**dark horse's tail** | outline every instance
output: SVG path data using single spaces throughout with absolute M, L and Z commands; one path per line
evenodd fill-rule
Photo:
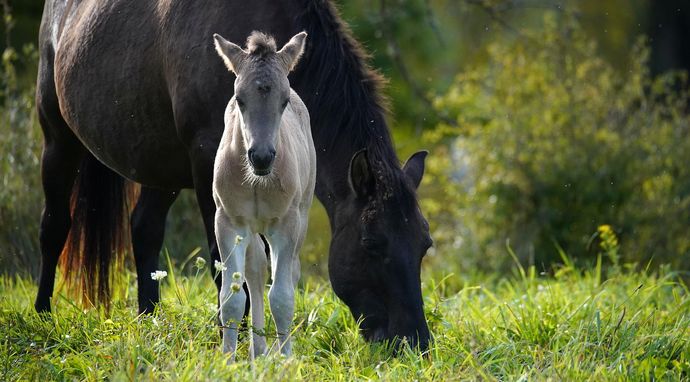
M 129 208 L 129 201 L 134 195 L 132 184 L 97 160 L 93 155 L 87 154 L 83 161 L 73 188 L 71 198 L 71 214 L 72 222 L 70 231 L 60 257 L 60 263 L 65 281 L 69 290 L 76 291 L 80 290 L 83 304 L 96 306 L 101 303 L 108 310 L 111 296 L 111 283 L 116 269 L 122 269 L 125 254 L 130 247 Z

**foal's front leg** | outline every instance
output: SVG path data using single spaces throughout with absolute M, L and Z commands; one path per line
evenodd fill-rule
M 296 283 L 294 279 L 294 260 L 298 253 L 297 245 L 304 234 L 303 224 L 299 218 L 291 219 L 287 218 L 282 221 L 280 226 L 274 228 L 268 238 L 271 248 L 271 267 L 273 281 L 268 295 L 272 315 L 276 325 L 281 354 L 291 355 L 291 344 L 290 333 L 294 314 L 295 294 Z
M 242 319 L 245 308 L 246 296 L 240 287 L 237 291 L 232 291 L 232 284 L 236 283 L 241 287 L 242 279 L 234 280 L 232 275 L 236 272 L 244 273 L 245 265 L 245 255 L 247 246 L 251 239 L 248 235 L 248 230 L 240 227 L 233 227 L 222 209 L 218 208 L 216 212 L 215 223 L 216 238 L 220 252 L 223 269 L 221 270 L 222 280 L 220 295 L 220 316 L 223 327 L 222 349 L 224 353 L 232 353 L 230 360 L 234 360 L 237 345 L 238 325 Z

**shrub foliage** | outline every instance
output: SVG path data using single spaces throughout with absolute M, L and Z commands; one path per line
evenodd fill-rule
M 426 136 L 432 143 L 441 143 L 430 165 L 433 180 L 440 184 L 438 192 L 425 200 L 424 204 L 436 226 L 438 244 L 460 248 L 466 265 L 498 266 L 505 264 L 507 240 L 522 260 L 540 265 L 560 260 L 559 247 L 574 256 L 585 258 L 596 255 L 597 226 L 609 223 L 621 239 L 621 261 L 653 259 L 686 268 L 690 265 L 690 238 L 688 226 L 690 219 L 690 120 L 687 113 L 688 94 L 685 74 L 673 73 L 652 79 L 647 68 L 648 48 L 642 40 L 630 54 L 626 71 L 618 71 L 600 57 L 596 46 L 583 32 L 573 18 L 548 16 L 543 31 L 517 40 L 514 44 L 493 45 L 489 49 L 489 62 L 459 74 L 446 93 L 434 100 L 436 111 L 454 117 L 458 126 L 440 125 Z

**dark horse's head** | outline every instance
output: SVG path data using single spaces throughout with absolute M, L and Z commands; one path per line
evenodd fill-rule
M 372 341 L 390 340 L 397 344 L 404 339 L 411 345 L 426 350 L 430 336 L 424 314 L 420 283 L 420 270 L 422 258 L 432 243 L 427 222 L 423 216 L 416 201 L 415 192 L 423 176 L 426 151 L 413 154 L 402 168 L 389 166 L 373 157 L 373 153 L 363 150 L 356 153 L 351 160 L 349 171 L 350 196 L 343 203 L 339 203 L 335 218 L 329 265 L 330 278 L 335 292 L 349 307 L 355 317 L 361 319 L 361 331 L 365 338 Z

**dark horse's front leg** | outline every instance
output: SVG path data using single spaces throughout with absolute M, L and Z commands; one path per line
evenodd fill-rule
M 214 275 L 214 280 L 219 292 L 221 287 L 221 277 L 220 272 L 215 272 L 213 264 L 221 259 L 215 236 L 215 212 L 216 208 L 212 193 L 213 171 L 213 166 L 218 145 L 216 140 L 201 137 L 197 137 L 194 141 L 190 148 L 190 158 L 192 162 L 193 179 L 196 196 L 204 224 L 211 258 L 211 270 Z
M 137 276 L 139 313 L 153 313 L 154 306 L 160 299 L 157 281 L 151 279 L 151 273 L 157 271 L 159 264 L 159 256 L 164 237 L 166 217 L 171 206 L 179 194 L 179 190 L 172 191 L 155 189 L 143 186 L 131 218 L 132 245 L 136 264 Z

